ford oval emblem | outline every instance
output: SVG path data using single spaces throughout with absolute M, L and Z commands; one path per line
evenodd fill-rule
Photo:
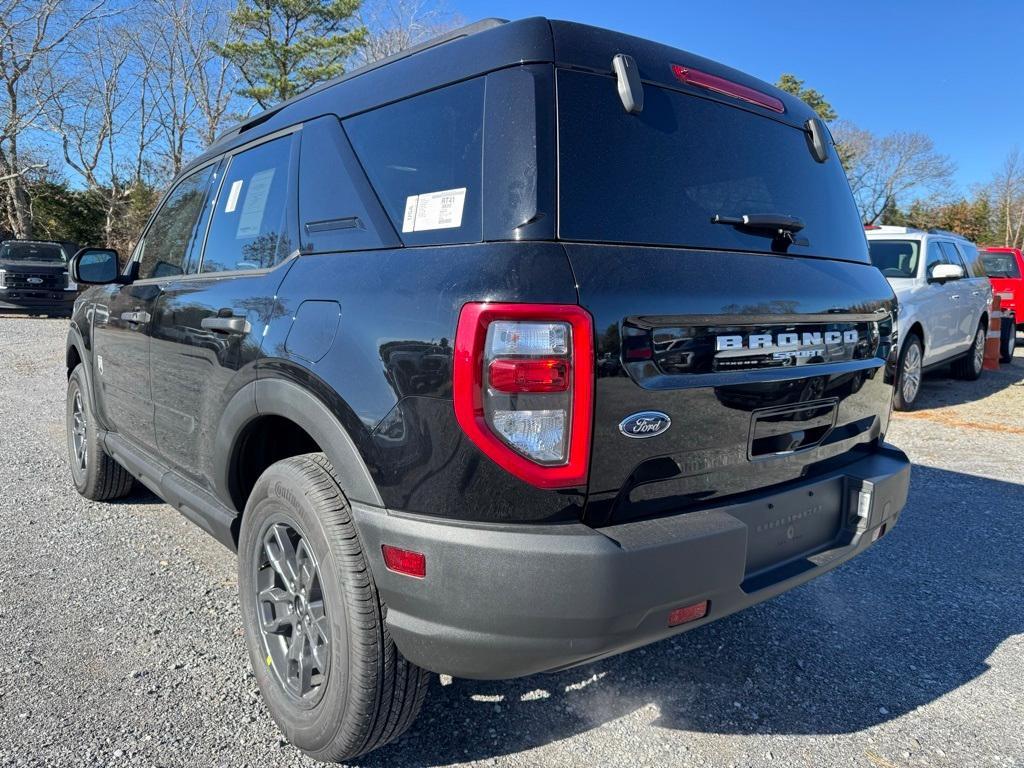
M 645 438 L 659 435 L 668 430 L 671 425 L 671 419 L 667 414 L 656 411 L 644 411 L 627 416 L 619 425 L 619 431 L 628 438 Z
M 34 277 L 30 277 L 25 281 L 30 284 L 41 284 L 44 282 L 42 278 Z

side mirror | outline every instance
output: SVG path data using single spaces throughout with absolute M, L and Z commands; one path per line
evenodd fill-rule
M 932 270 L 929 279 L 930 282 L 938 282 L 943 283 L 952 280 L 957 280 L 965 278 L 965 271 L 961 266 L 952 264 L 938 264 Z
M 79 284 L 109 284 L 119 282 L 121 277 L 119 267 L 117 250 L 111 249 L 85 248 L 78 251 L 73 258 L 70 265 L 71 280 Z

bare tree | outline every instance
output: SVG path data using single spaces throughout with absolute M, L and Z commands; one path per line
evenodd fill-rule
M 1024 241 L 1024 158 L 1016 146 L 1007 156 L 992 182 L 991 187 L 998 219 L 998 230 L 1003 236 L 1005 246 L 1020 247 Z
M 62 91 L 67 82 L 61 57 L 70 51 L 75 37 L 86 27 L 107 13 L 107 0 L 0 0 L 0 174 L 2 178 L 4 203 L 10 228 L 16 237 L 32 237 L 31 208 L 25 178 L 26 174 L 39 167 L 39 163 L 25 163 L 23 157 L 25 148 L 33 132 L 41 127 L 54 97 Z
M 460 18 L 448 11 L 444 5 L 428 0 L 371 0 L 362 6 L 357 15 L 360 22 L 369 32 L 365 41 L 354 56 L 353 67 L 368 64 L 386 57 L 455 28 L 461 24 Z
M 110 246 L 120 209 L 131 190 L 132 169 L 124 161 L 125 134 L 133 130 L 142 130 L 139 118 L 139 102 L 135 99 L 140 87 L 138 76 L 130 71 L 132 44 L 126 29 L 96 29 L 92 42 L 95 49 L 103 51 L 105 55 L 85 58 L 76 77 L 65 91 L 53 98 L 50 128 L 59 137 L 62 155 L 67 166 L 80 176 L 91 193 L 102 197 L 106 211 L 104 227 L 105 240 Z
M 880 137 L 841 120 L 831 128 L 837 144 L 841 149 L 852 191 L 865 223 L 876 223 L 884 211 L 906 193 L 938 194 L 949 187 L 955 167 L 948 157 L 936 152 L 932 138 L 920 132 L 898 132 Z

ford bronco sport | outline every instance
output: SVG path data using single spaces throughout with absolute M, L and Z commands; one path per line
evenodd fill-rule
M 251 660 L 267 706 L 290 741 L 320 759 L 345 760 L 380 746 L 407 729 L 422 704 L 430 671 L 472 678 L 508 678 L 579 665 L 696 628 L 807 582 L 863 551 L 894 525 L 906 499 L 910 467 L 904 454 L 884 442 L 892 397 L 895 296 L 873 265 L 849 188 L 827 129 L 802 101 L 728 67 L 662 45 L 569 22 L 483 22 L 316 88 L 233 129 L 182 172 L 151 219 L 124 270 L 110 251 L 82 251 L 73 263 L 77 281 L 94 284 L 79 300 L 67 342 L 69 453 L 73 483 L 90 500 L 122 497 L 137 479 L 237 553 L 242 615 Z

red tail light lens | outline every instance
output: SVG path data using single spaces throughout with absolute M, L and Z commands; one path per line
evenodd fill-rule
M 574 305 L 508 304 L 469 303 L 463 307 L 456 336 L 453 391 L 456 417 L 463 431 L 495 463 L 531 484 L 545 488 L 578 487 L 586 482 L 589 459 L 593 395 L 593 326 L 588 312 Z
M 676 78 L 684 83 L 700 87 L 746 101 L 779 113 L 785 113 L 785 106 L 781 100 L 757 90 L 709 73 L 672 63 L 671 68 Z

